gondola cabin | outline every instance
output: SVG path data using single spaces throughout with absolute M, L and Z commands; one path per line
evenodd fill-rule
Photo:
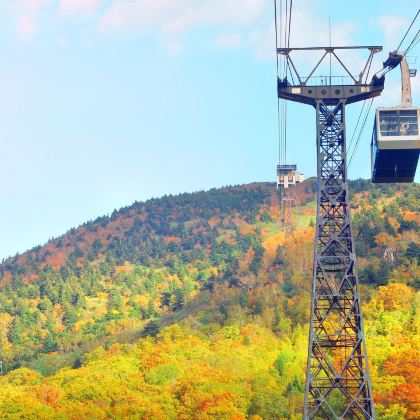
M 376 112 L 371 148 L 372 160 L 372 182 L 379 183 L 413 182 L 415 175 L 420 152 L 420 141 L 419 128 L 420 108 L 414 107 L 402 107 L 384 108 L 379 108 Z

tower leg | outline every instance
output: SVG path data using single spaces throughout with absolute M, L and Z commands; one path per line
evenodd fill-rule
M 374 419 L 374 411 L 359 292 L 358 281 L 355 271 L 356 259 L 350 218 L 346 160 L 345 123 L 345 101 L 333 106 L 328 106 L 318 100 L 317 107 L 318 195 L 318 208 L 314 260 L 314 270 L 309 345 L 304 412 L 304 419 Z

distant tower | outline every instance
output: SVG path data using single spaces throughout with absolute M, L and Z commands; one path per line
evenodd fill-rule
M 295 185 L 304 181 L 304 175 L 298 172 L 297 171 L 297 165 L 277 165 L 277 187 L 280 191 L 281 201 L 281 221 L 285 226 L 287 228 L 291 228 L 292 224 L 292 208 L 295 202 L 294 187 Z
M 297 172 L 297 165 L 277 165 L 277 188 L 283 191 L 283 189 L 287 189 L 291 186 L 295 186 L 295 185 L 304 181 L 304 174 Z

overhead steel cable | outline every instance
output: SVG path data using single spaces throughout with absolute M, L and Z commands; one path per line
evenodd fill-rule
M 367 111 L 365 115 L 363 123 L 360 129 L 356 143 L 350 157 L 348 165 L 348 168 L 350 168 L 352 162 L 355 155 L 362 136 L 364 129 L 366 125 L 367 119 L 370 113 L 374 99 L 373 97 L 370 101 Z
M 287 33 L 289 16 L 288 11 L 288 6 L 289 2 L 290 1 L 286 0 L 285 10 L 284 21 L 284 47 L 287 47 L 288 41 Z M 288 73 L 288 69 L 287 67 L 288 61 L 286 58 L 284 65 L 285 76 L 287 79 Z
M 407 30 L 404 35 L 398 46 L 394 52 L 389 54 L 395 56 L 399 54 L 401 59 L 401 60 L 416 46 L 419 41 L 420 30 L 418 30 L 416 34 L 413 38 L 408 47 L 406 48 L 404 53 L 400 54 L 398 52 L 414 24 L 420 13 L 420 9 L 419 8 Z M 376 72 L 374 76 L 380 75 L 381 77 L 384 76 L 396 67 L 399 63 L 392 59 L 388 64 L 389 58 L 384 64 L 383 68 Z
M 418 16 L 420 12 L 420 8 L 417 12 L 405 34 L 397 48 L 396 51 L 398 51 L 412 27 Z
M 292 17 L 293 0 L 279 0 L 280 4 L 278 8 L 277 0 L 274 0 L 274 10 L 276 39 L 276 53 L 277 77 L 282 80 L 288 77 L 290 69 L 290 74 L 293 80 L 293 75 L 288 61 L 282 54 L 279 58 L 278 50 L 279 48 L 290 47 L 290 41 Z M 279 99 L 277 104 L 278 108 L 279 148 L 279 164 L 286 164 L 287 152 L 287 101 Z
M 282 108 L 281 106 L 282 112 L 282 146 L 281 144 L 282 150 L 282 159 L 281 164 L 285 165 L 286 161 L 285 147 L 286 137 L 286 116 L 285 118 L 287 102 L 281 99 Z M 285 10 L 283 10 L 283 22 L 284 30 L 283 43 L 283 47 L 286 47 L 287 43 L 287 31 L 288 9 L 288 4 L 286 0 L 285 5 Z M 285 58 L 283 58 L 284 64 L 283 77 L 287 78 L 287 69 L 286 65 L 287 63 Z
M 287 105 L 288 105 L 286 100 L 285 106 L 285 110 L 284 121 L 285 122 L 284 127 L 285 132 L 284 137 L 285 137 L 284 142 L 284 153 L 285 165 L 287 161 Z M 290 0 L 289 13 L 288 31 L 287 44 L 287 48 L 290 48 L 291 25 L 292 19 L 293 0 Z M 290 73 L 293 79 L 293 77 L 292 72 L 290 72 Z M 289 65 L 288 61 L 287 64 Z
M 413 45 L 409 51 L 407 51 L 407 53 L 411 52 L 414 48 L 420 41 L 420 36 L 419 38 L 415 43 L 414 45 L 413 43 Z
M 276 57 L 277 77 L 277 81 L 279 78 L 279 57 L 278 52 L 279 44 L 278 23 L 277 4 L 277 0 L 274 0 L 274 9 L 275 27 L 275 31 L 276 53 Z M 277 114 L 278 130 L 279 152 L 279 164 L 281 161 L 281 131 L 282 133 L 280 117 L 281 119 L 280 112 L 280 100 L 278 97 L 277 102 Z
M 276 54 L 277 76 L 277 81 L 279 78 L 283 78 L 284 74 L 282 59 L 281 55 L 279 59 L 278 48 L 283 46 L 283 28 L 283 2 L 284 1 L 280 0 L 280 11 L 277 5 L 277 0 L 274 0 L 274 15 L 275 21 L 276 43 Z M 284 158 L 284 105 L 283 101 L 278 98 L 277 101 L 277 108 L 278 130 L 279 154 L 279 164 L 283 164 Z
M 359 126 L 364 109 L 366 104 L 366 100 L 364 100 L 362 106 L 361 110 L 359 114 L 355 128 L 353 132 L 352 137 L 349 144 L 347 149 L 349 154 L 356 135 L 357 130 Z
M 278 31 L 277 12 L 277 0 L 274 0 L 274 5 L 275 23 L 275 33 L 276 51 L 276 57 L 277 73 L 277 77 L 279 77 L 279 66 L 278 47 L 279 46 L 278 39 Z
M 420 29 L 419 29 L 411 42 L 407 48 L 404 54 L 405 57 L 409 51 L 410 52 L 419 41 L 420 39 Z
M 286 110 L 287 102 L 283 100 L 280 100 L 281 104 L 281 127 L 282 131 L 281 144 L 281 149 L 282 153 L 280 165 L 284 165 L 286 162 L 285 144 L 286 140 Z M 287 47 L 287 39 L 288 17 L 288 0 L 284 2 L 281 0 L 281 29 L 282 43 L 282 47 Z M 282 77 L 287 79 L 288 75 L 288 63 L 287 58 L 283 57 Z
M 292 16 L 293 0 L 290 0 L 289 15 L 289 22 L 288 33 L 287 48 L 291 47 L 290 46 L 290 42 L 291 26 Z

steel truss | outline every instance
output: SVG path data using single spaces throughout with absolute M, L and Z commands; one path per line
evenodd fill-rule
M 358 282 L 355 270 L 356 259 L 350 218 L 346 162 L 345 119 L 345 100 L 335 105 L 325 105 L 321 100 L 316 104 L 317 116 L 318 178 L 318 204 L 317 227 L 314 261 L 314 277 L 312 295 L 312 304 L 304 415 L 304 419 L 326 418 L 331 419 L 374 419 L 374 412 L 372 394 L 365 343 Z
M 284 225 L 286 231 L 291 231 L 293 228 L 293 215 L 292 206 L 294 205 L 295 199 L 294 194 L 289 191 L 286 194 L 285 192 L 283 197 L 282 195 L 281 204 L 282 212 L 281 216 L 281 220 Z
M 280 221 L 284 227 L 285 231 L 289 232 L 293 230 L 293 213 L 292 208 L 294 207 L 296 198 L 294 191 L 295 185 L 287 188 L 282 187 L 280 189 Z
M 318 208 L 314 258 L 314 266 L 308 359 L 303 418 L 308 419 L 375 419 L 374 409 L 366 349 L 358 284 L 355 268 L 356 260 L 349 208 L 345 127 L 345 105 L 380 96 L 384 87 L 384 76 L 374 76 L 369 83 L 367 79 L 374 54 L 383 49 L 377 46 L 357 47 L 280 48 L 277 53 L 284 57 L 291 74 L 292 84 L 287 76 L 278 82 L 278 98 L 315 106 L 317 122 L 318 198 Z M 346 75 L 340 84 L 332 83 L 340 77 L 322 76 L 323 84 L 312 84 L 311 80 L 322 62 L 329 56 L 337 60 Z M 301 76 L 290 56 L 296 50 L 313 54 L 317 51 L 325 52 L 306 79 Z M 369 56 L 358 77 L 354 77 L 336 51 L 345 52 L 356 49 L 369 51 Z M 293 71 L 297 79 L 295 83 Z

